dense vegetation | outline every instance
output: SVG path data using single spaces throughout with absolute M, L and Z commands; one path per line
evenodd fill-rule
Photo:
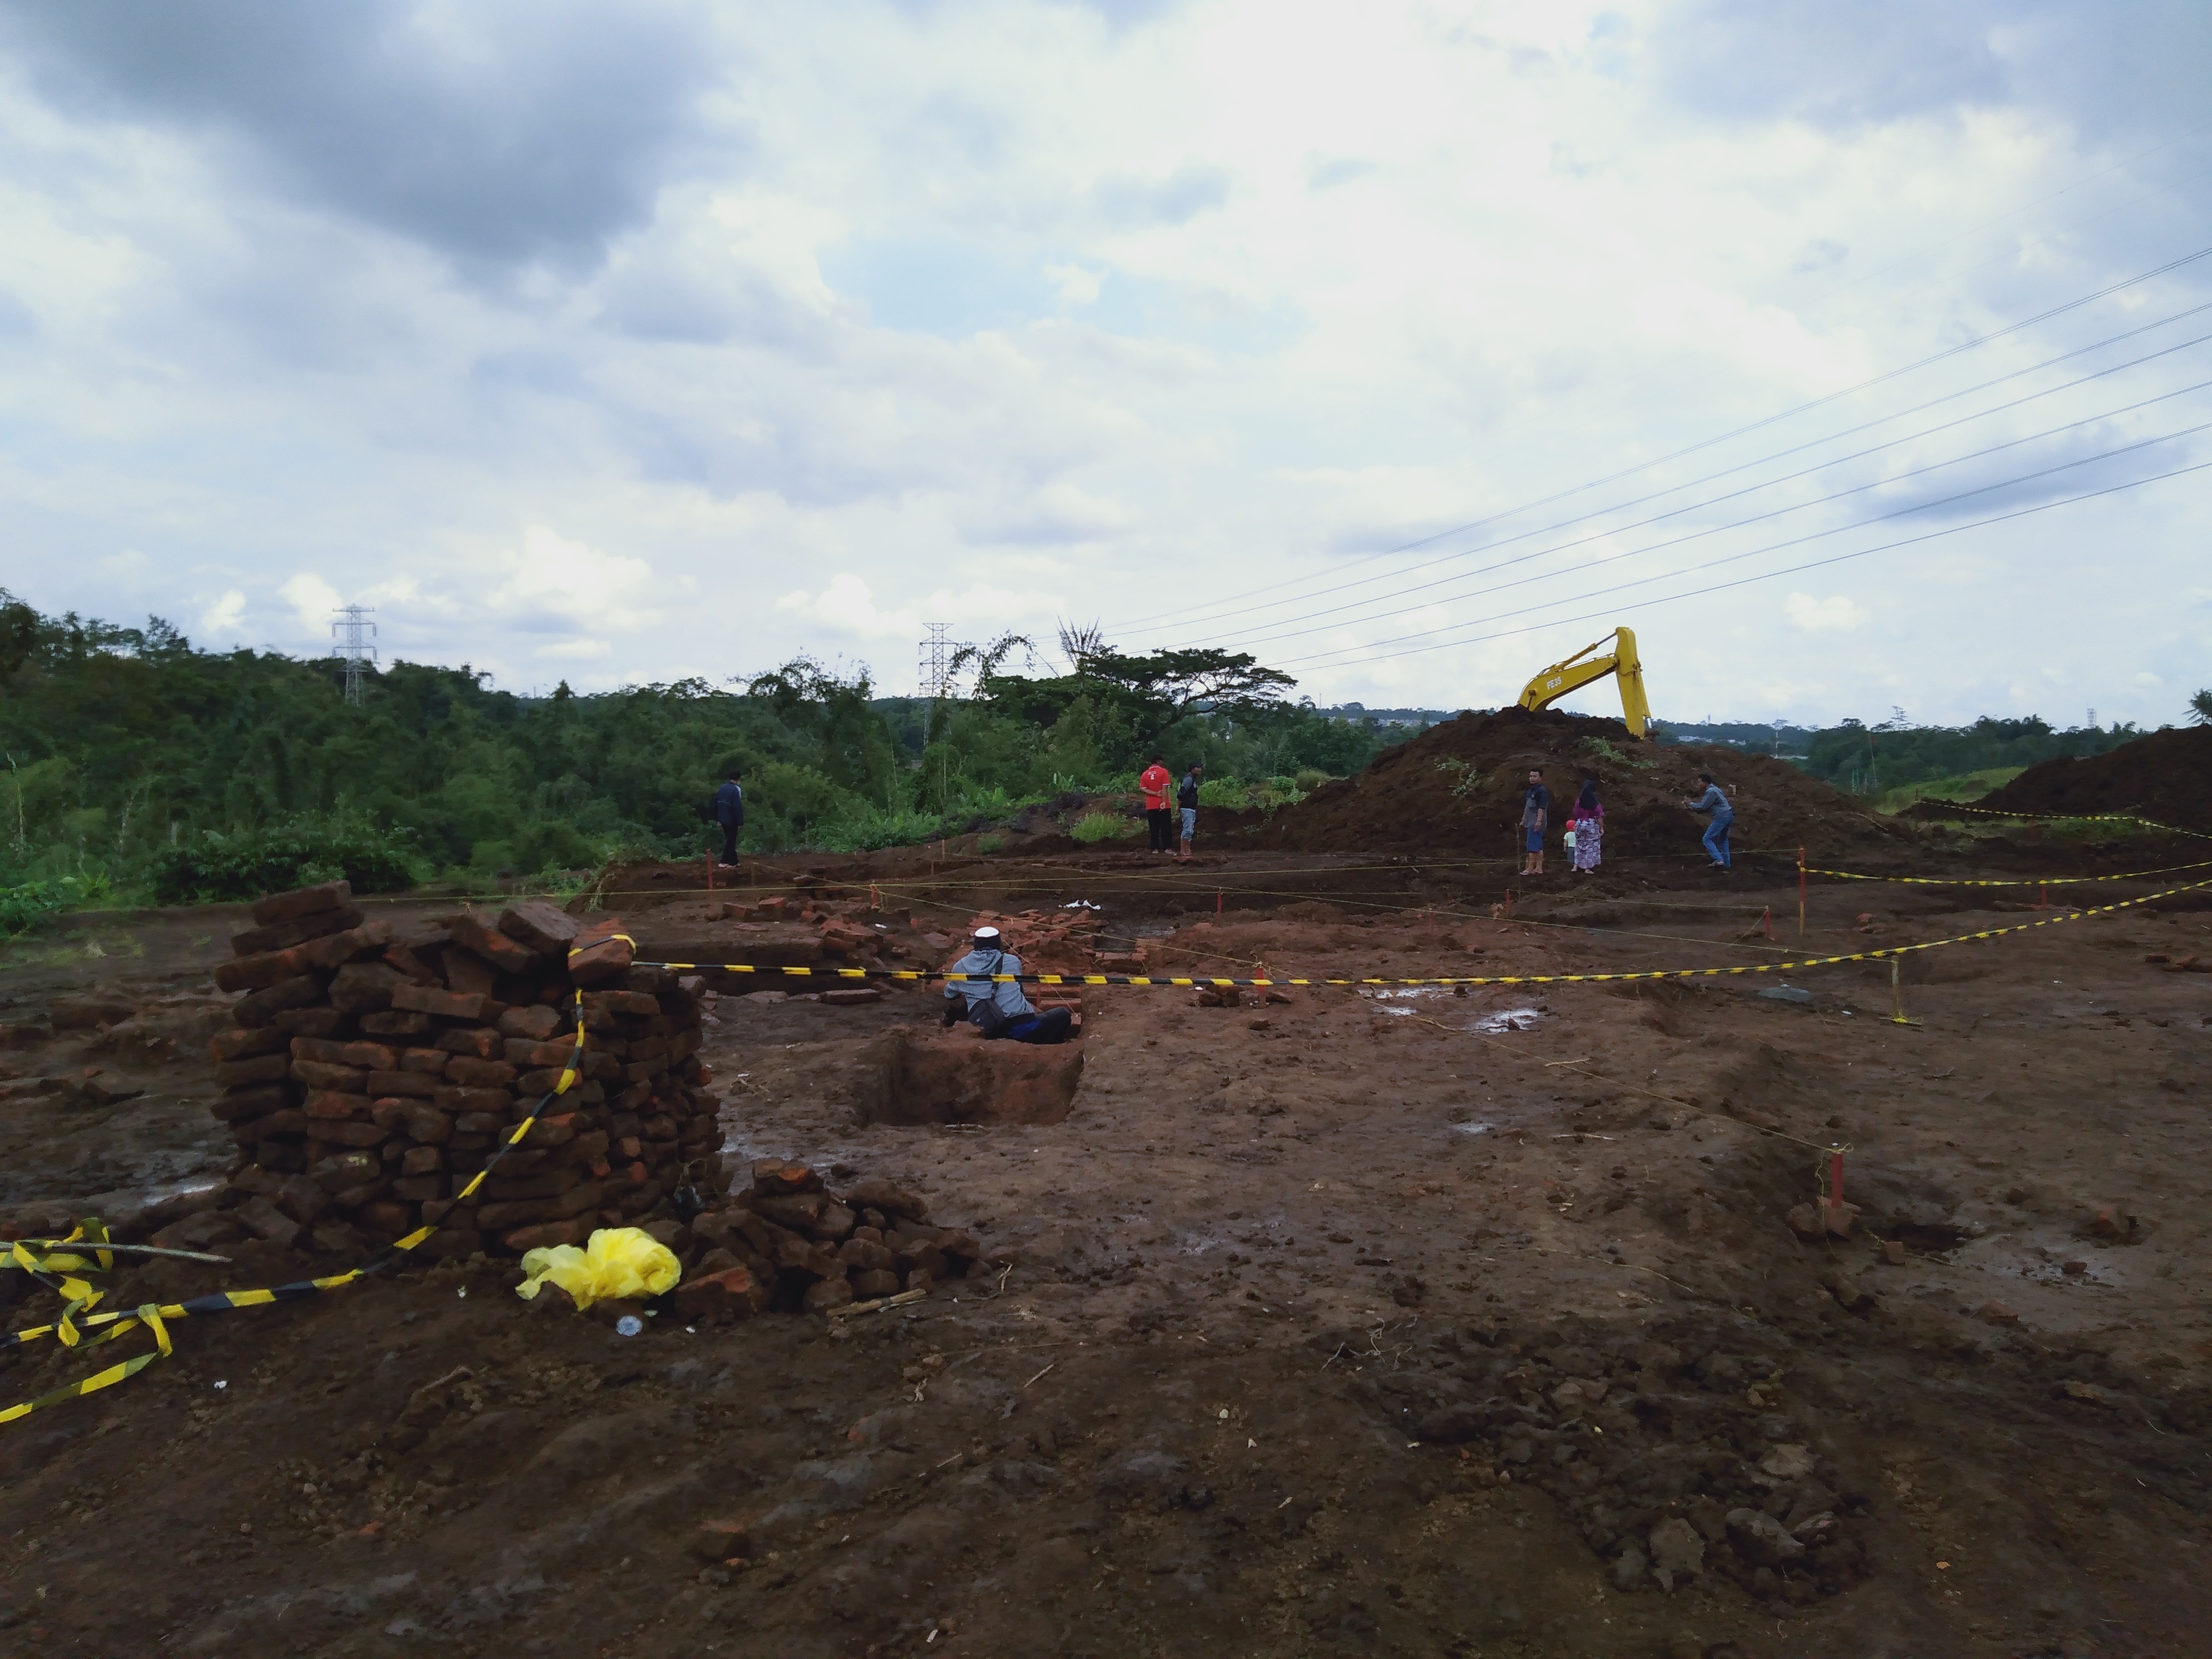
M 1877 796 L 1899 788 L 1988 771 L 2014 771 L 2048 759 L 2099 755 L 2143 734 L 2134 724 L 2058 730 L 2036 716 L 2016 720 L 1983 718 L 1964 727 L 1915 726 L 1892 722 L 1869 726 L 1853 720 L 1813 734 L 1803 765 L 1817 776 L 1850 793 Z
M 750 851 L 913 842 L 1067 790 L 1127 787 L 1152 748 L 1207 764 L 1210 799 L 1291 799 L 1296 781 L 1354 772 L 1405 731 L 1330 719 L 1283 697 L 1290 681 L 1244 658 L 1209 652 L 1127 657 L 1094 646 L 1068 675 L 1032 678 L 1000 672 L 1011 644 L 975 652 L 975 695 L 940 702 L 873 697 L 866 677 L 840 678 L 804 658 L 720 689 L 702 680 L 528 699 L 489 688 L 476 672 L 398 662 L 371 676 L 360 706 L 344 702 L 341 662 L 201 650 L 158 619 L 137 629 L 39 612 L 0 591 L 0 933 L 15 931 L 40 911 L 113 893 L 164 900 L 240 896 L 343 873 L 369 891 L 442 876 L 486 884 L 586 869 L 613 856 L 696 854 L 711 842 L 702 808 L 732 765 L 745 774 Z

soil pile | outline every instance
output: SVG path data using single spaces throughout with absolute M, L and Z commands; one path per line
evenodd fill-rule
M 2059 758 L 2036 764 L 1975 804 L 1984 810 L 2051 815 L 2131 812 L 2160 823 L 2189 829 L 2212 830 L 2212 726 L 2157 731 L 2094 758 Z
M 425 1250 L 441 1257 L 581 1242 L 595 1226 L 648 1215 L 682 1184 L 720 1190 L 720 1101 L 704 1090 L 698 998 L 664 969 L 630 965 L 627 939 L 611 917 L 588 932 L 554 906 L 531 900 L 506 910 L 493 926 L 470 914 L 402 929 L 363 919 L 343 881 L 264 898 L 215 978 L 222 990 L 243 993 L 210 1045 L 221 1094 L 210 1109 L 241 1149 L 225 1206 L 171 1224 L 156 1242 L 195 1249 L 255 1236 L 344 1254 L 432 1226 Z M 578 1007 L 587 1033 L 580 1081 L 510 1150 L 511 1132 L 572 1063 Z M 464 1204 L 461 1190 L 496 1158 L 498 1168 Z
M 1603 842 L 1606 856 L 1696 853 L 1704 822 L 1679 804 L 1702 793 L 1697 773 L 1711 770 L 1735 805 L 1735 847 L 1870 850 L 1897 843 L 1908 833 L 1869 816 L 1847 796 L 1780 760 L 1722 747 L 1638 743 L 1619 720 L 1514 707 L 1490 714 L 1462 714 L 1388 751 L 1354 778 L 1325 785 L 1255 833 L 1260 846 L 1297 851 L 1515 851 L 1528 770 L 1540 768 L 1554 800 L 1547 837 L 1554 848 L 1582 780 L 1595 778 L 1605 809 Z

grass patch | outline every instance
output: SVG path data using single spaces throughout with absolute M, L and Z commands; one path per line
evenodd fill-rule
M 1899 812 L 1922 799 L 1974 803 L 2021 775 L 2025 767 L 1989 769 L 1900 786 L 1881 793 L 1871 802 L 1875 811 L 1887 814 Z
M 1140 833 L 1143 826 L 1136 821 L 1122 815 L 1106 811 L 1095 811 L 1085 813 L 1069 830 L 1069 834 L 1079 842 L 1094 843 L 1112 840 L 1131 838 Z

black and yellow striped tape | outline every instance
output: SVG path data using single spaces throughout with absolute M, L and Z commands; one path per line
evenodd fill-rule
M 2128 813 L 2106 813 L 2096 814 L 2035 812 L 1973 806 L 1930 797 L 1922 797 L 1913 805 L 1924 805 L 1942 812 L 2010 817 L 2039 823 L 2106 822 L 2131 823 L 2166 832 L 2212 840 L 2212 834 L 2167 824 Z
M 397 1240 L 372 1261 L 338 1274 L 253 1290 L 216 1292 L 178 1303 L 96 1313 L 88 1312 L 99 1294 L 78 1280 L 79 1291 L 41 1279 L 64 1293 L 64 1310 L 56 1323 L 19 1330 L 0 1337 L 0 1351 L 52 1336 L 70 1347 L 99 1346 L 143 1325 L 154 1337 L 157 1349 L 33 1399 L 0 1409 L 0 1425 L 16 1420 L 46 1407 L 99 1391 L 132 1376 L 156 1358 L 167 1358 L 173 1349 L 166 1322 L 301 1299 L 336 1290 L 384 1271 L 431 1237 L 437 1229 L 427 1224 Z M 554 1088 L 538 1099 L 454 1198 L 456 1207 L 472 1197 L 505 1156 L 524 1139 L 547 1105 L 580 1082 L 586 1041 L 580 990 L 576 996 L 576 1024 L 572 1051 Z M 82 1249 L 95 1249 L 99 1240 L 88 1238 L 74 1255 L 47 1255 L 40 1265 L 58 1270 L 78 1265 Z M 17 1245 L 17 1263 L 21 1266 L 24 1247 Z M 112 1256 L 105 1256 L 100 1265 L 112 1266 Z
M 2212 867 L 2212 860 L 2139 872 L 2093 876 L 2056 876 L 2014 878 L 1947 878 L 1876 874 L 1803 866 L 1804 873 L 1842 879 L 1898 884 L 1972 887 L 1996 887 L 2067 885 L 2145 879 L 2154 876 Z
M 1253 978 L 1053 974 L 974 975 L 939 970 L 764 966 L 755 964 L 658 961 L 636 964 L 685 972 L 714 970 L 745 975 L 941 983 L 984 982 L 1078 987 L 1192 988 L 1490 986 L 1620 982 L 1765 974 L 1898 957 L 1957 944 L 1987 939 L 2135 907 L 2212 885 L 2209 880 L 2185 884 L 2157 893 L 1999 928 L 1979 930 L 1941 939 L 1792 961 L 1733 966 L 1585 974 L 1425 977 L 1335 977 Z

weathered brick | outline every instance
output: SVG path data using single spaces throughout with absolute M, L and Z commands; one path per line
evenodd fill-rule
M 295 1058 L 290 1062 L 289 1075 L 314 1090 L 362 1093 L 368 1091 L 369 1073 L 352 1067 Z
M 396 1028 L 388 1023 L 372 1025 L 367 1022 L 371 1015 L 388 1022 L 394 988 L 405 981 L 398 972 L 380 962 L 354 962 L 339 968 L 328 988 L 331 1006 L 340 1012 L 363 1017 L 362 1029 L 375 1034 L 391 1034 Z
M 210 1059 L 220 1064 L 260 1056 L 285 1049 L 289 1040 L 285 1035 L 270 1027 L 266 1026 L 254 1030 L 234 1028 L 216 1033 L 209 1042 Z
M 278 951 L 331 933 L 341 932 L 362 924 L 364 913 L 351 905 L 321 911 L 291 921 L 250 930 L 234 936 L 231 942 L 234 955 L 242 957 Z
M 381 1071 L 366 1074 L 368 1089 L 377 1095 L 432 1098 L 444 1087 L 442 1079 L 431 1073 L 405 1071 Z
M 270 1025 L 280 1012 L 316 1002 L 322 996 L 323 982 L 320 977 L 303 975 L 289 978 L 241 998 L 232 1008 L 232 1016 L 239 1026 L 251 1029 Z
M 319 1091 L 307 1096 L 302 1109 L 308 1119 L 325 1121 L 357 1120 L 372 1122 L 373 1102 L 366 1093 Z M 320 1134 L 323 1131 L 319 1127 L 316 1132 Z
M 482 1024 L 495 1020 L 502 1006 L 487 995 L 459 994 L 404 981 L 394 986 L 390 998 L 393 1007 Z
M 292 921 L 321 911 L 341 908 L 351 902 L 350 883 L 341 880 L 264 896 L 252 906 L 253 919 L 258 926 L 270 926 Z
M 496 1058 L 502 1051 L 504 1039 L 497 1030 L 489 1025 L 472 1028 L 449 1030 L 439 1034 L 434 1045 L 447 1053 L 471 1055 L 481 1058 Z
M 539 959 L 538 950 L 509 936 L 471 914 L 453 918 L 447 924 L 453 940 L 507 973 L 521 973 L 535 966 Z
M 562 1016 L 551 1006 L 544 1004 L 532 1004 L 507 1009 L 500 1018 L 498 1030 L 502 1037 L 524 1039 L 534 1042 L 547 1041 L 563 1026 Z
M 289 1056 L 280 1051 L 218 1064 L 215 1069 L 215 1080 L 218 1085 L 228 1088 L 280 1080 L 289 1075 L 291 1060 Z
M 513 1096 L 506 1090 L 465 1087 L 447 1085 L 440 1087 L 431 1097 L 441 1109 L 455 1114 L 480 1112 L 495 1114 L 502 1122 L 513 1102 Z
M 218 1121 L 236 1124 L 249 1124 L 290 1104 L 291 1092 L 281 1083 L 235 1088 L 217 1097 L 210 1110 Z
M 454 1083 L 476 1087 L 504 1087 L 514 1084 L 517 1075 L 517 1068 L 507 1061 L 481 1059 L 467 1056 L 452 1056 L 446 1069 L 446 1075 Z
M 500 932 L 540 955 L 560 958 L 582 928 L 579 921 L 545 900 L 523 900 L 503 912 L 497 921 Z

